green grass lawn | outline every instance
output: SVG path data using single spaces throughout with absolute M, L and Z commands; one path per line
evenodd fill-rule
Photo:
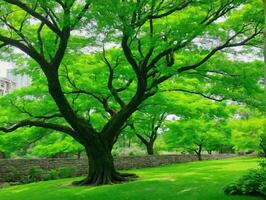
M 78 180 L 81 178 L 64 179 L 9 187 L 0 189 L 0 200 L 239 200 L 258 200 L 264 198 L 258 197 L 236 196 L 229 196 L 224 194 L 222 188 L 239 177 L 249 169 L 257 167 L 257 158 L 238 158 L 215 161 L 207 161 L 178 164 L 160 167 L 129 170 L 136 173 L 141 177 L 137 181 L 116 185 L 110 185 L 98 187 L 79 187 L 69 185 L 74 180 Z

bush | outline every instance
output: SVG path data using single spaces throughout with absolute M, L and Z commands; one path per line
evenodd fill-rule
M 230 194 L 236 194 L 255 195 L 265 195 L 266 197 L 266 170 L 263 169 L 265 168 L 259 168 L 261 169 L 251 170 L 237 181 L 234 183 L 230 184 L 224 188 L 225 193 Z
M 59 178 L 59 172 L 56 170 L 52 170 L 48 171 L 44 178 L 44 180 L 48 181 L 49 180 L 55 180 Z
M 262 195 L 266 196 L 266 181 L 264 181 L 261 185 L 259 189 L 262 194 Z
M 55 180 L 61 178 L 69 178 L 73 176 L 74 174 L 74 169 L 67 167 L 64 167 L 60 168 L 48 171 L 44 177 L 44 179 L 45 181 L 50 180 Z
M 264 159 L 259 162 L 259 166 L 264 170 L 266 170 L 266 159 Z
M 35 182 L 44 180 L 44 170 L 37 166 L 34 166 L 30 168 L 28 172 L 29 176 L 28 177 L 28 181 L 31 182 Z
M 74 174 L 74 169 L 72 168 L 67 167 L 64 167 L 57 169 L 59 177 L 62 178 L 68 178 L 73 176 Z

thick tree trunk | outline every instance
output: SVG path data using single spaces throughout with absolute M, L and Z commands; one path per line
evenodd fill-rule
M 95 142 L 93 146 L 86 146 L 86 151 L 88 158 L 88 162 L 89 168 L 87 177 L 83 180 L 76 182 L 73 183 L 76 185 L 102 185 L 116 183 L 124 182 L 132 180 L 138 177 L 134 174 L 122 174 L 117 171 L 115 169 L 113 157 L 110 151 L 103 145 L 102 141 L 98 141 L 96 144 Z

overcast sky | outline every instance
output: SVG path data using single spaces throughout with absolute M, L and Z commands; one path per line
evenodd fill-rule
M 0 61 L 0 76 L 2 77 L 6 77 L 6 71 L 9 67 L 10 69 L 11 64 L 9 63 Z

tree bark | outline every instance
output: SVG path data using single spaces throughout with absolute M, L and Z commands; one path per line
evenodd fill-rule
M 147 153 L 149 155 L 154 155 L 153 143 L 149 142 L 151 143 L 144 144 L 146 145 Z
M 82 151 L 78 151 L 77 154 L 77 159 L 80 159 L 81 157 L 81 155 Z
M 260 147 L 262 151 L 263 157 L 266 158 L 266 137 L 264 138 L 262 138 L 259 147 L 260 145 Z
M 72 184 L 77 185 L 101 185 L 117 183 L 129 181 L 134 179 L 138 177 L 134 174 L 122 174 L 117 171 L 116 170 L 114 164 L 114 160 L 110 150 L 107 147 L 102 140 L 102 139 L 99 138 L 98 140 L 93 140 L 93 144 L 87 145 L 85 146 L 86 152 L 88 159 L 88 166 L 89 164 L 88 174 L 86 178 L 80 181 L 75 182 Z
M 197 153 L 198 160 L 201 161 L 202 161 L 202 157 L 201 153 Z
M 202 154 L 201 156 L 202 149 L 202 145 L 200 145 L 199 144 L 198 149 L 196 152 L 197 156 L 199 161 L 202 161 Z
M 136 133 L 136 135 L 140 140 L 142 143 L 143 144 L 145 145 L 146 149 L 148 155 L 154 155 L 154 150 L 153 148 L 155 140 L 153 140 L 153 138 L 146 139 L 141 135 Z
M 0 159 L 6 159 L 7 158 L 6 154 L 2 151 L 0 151 Z

